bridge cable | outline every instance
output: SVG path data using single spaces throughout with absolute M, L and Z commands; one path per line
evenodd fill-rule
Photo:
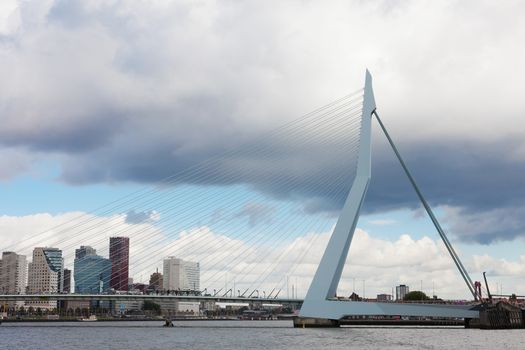
M 422 194 L 414 179 L 403 160 L 393 141 L 379 117 L 378 113 L 374 110 L 373 114 L 374 114 L 383 132 L 409 180 L 410 181 L 422 204 L 434 225 L 446 247 L 455 264 L 473 296 L 475 300 L 478 300 L 477 294 L 474 289 L 472 281 L 467 271 L 455 251 L 442 228 L 429 205 Z

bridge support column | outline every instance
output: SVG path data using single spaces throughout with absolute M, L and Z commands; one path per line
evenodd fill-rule
M 293 323 L 295 328 L 335 328 L 340 326 L 339 320 L 328 319 L 322 318 L 315 318 L 295 316 L 293 319 Z

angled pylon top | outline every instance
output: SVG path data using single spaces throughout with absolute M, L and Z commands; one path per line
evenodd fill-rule
M 318 299 L 325 299 L 335 297 L 337 288 L 347 256 L 357 222 L 359 217 L 359 213 L 367 190 L 371 175 L 371 118 L 372 114 L 375 109 L 375 100 L 372 87 L 372 78 L 370 73 L 367 69 L 365 77 L 360 136 L 360 142 L 358 152 L 357 171 L 349 193 L 319 266 L 306 296 L 306 300 L 311 298 Z

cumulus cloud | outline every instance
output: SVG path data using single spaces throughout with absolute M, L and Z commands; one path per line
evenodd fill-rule
M 364 67 L 369 67 L 375 75 L 376 100 L 380 111 L 425 193 L 433 205 L 452 205 L 467 211 L 509 209 L 523 194 L 524 147 L 523 100 L 520 95 L 525 73 L 520 67 L 525 51 L 520 44 L 525 24 L 520 20 L 524 10 L 519 2 L 442 3 L 429 1 L 405 3 L 380 1 L 358 2 L 337 1 L 327 4 L 292 2 L 272 4 L 215 2 L 193 2 L 89 1 L 33 1 L 3 2 L 0 20 L 0 109 L 0 146 L 46 155 L 61 154 L 61 180 L 73 184 L 128 181 L 152 182 L 221 154 L 222 150 L 248 145 L 263 131 L 281 124 L 362 85 Z M 256 157 L 226 158 L 208 171 L 207 184 L 244 183 L 275 197 L 305 201 L 305 213 L 334 212 L 344 197 L 328 197 L 326 193 L 343 193 L 346 188 L 338 183 L 345 172 L 331 152 L 314 152 L 310 148 L 279 158 L 289 146 L 284 138 L 271 144 L 278 150 L 266 162 Z M 389 161 L 390 151 L 375 141 L 373 177 L 366 211 L 418 206 L 403 177 Z M 277 184 L 276 177 L 282 176 L 284 168 L 298 184 L 293 192 Z M 483 241 L 489 233 L 506 240 L 512 237 L 481 230 L 464 238 Z M 15 165 L 2 177 L 13 177 L 25 169 Z M 192 182 L 195 178 L 180 177 L 177 182 Z M 516 230 L 512 236 L 523 236 L 523 230 Z
M 135 210 L 131 210 L 126 213 L 125 220 L 126 223 L 133 224 L 149 223 L 160 220 L 160 214 L 157 212 L 152 210 L 148 211 L 140 212 L 136 212 Z
M 510 276 L 512 277 L 517 276 L 519 277 L 525 275 L 525 256 L 520 256 L 520 259 L 517 261 L 509 261 L 506 259 L 498 259 L 485 254 L 481 256 L 477 255 L 473 255 L 473 265 L 477 271 L 485 271 L 489 274 L 495 276 Z
M 209 291 L 223 289 L 223 292 L 234 288 L 241 291 L 258 289 L 260 293 L 281 290 L 281 296 L 291 295 L 292 284 L 300 297 L 306 293 L 329 238 L 331 232 L 313 232 L 289 241 L 279 240 L 254 244 L 253 237 L 237 238 L 228 233 L 218 233 L 205 226 L 191 228 L 177 232 L 168 232 L 150 223 L 127 224 L 125 215 L 102 217 L 77 212 L 57 215 L 41 214 L 17 217 L 0 216 L 1 242 L 3 247 L 31 257 L 33 246 L 55 246 L 63 250 L 66 267 L 72 268 L 75 249 L 82 245 L 92 245 L 103 257 L 108 255 L 109 237 L 119 235 L 130 236 L 130 274 L 137 282 L 147 282 L 151 273 L 158 269 L 162 270 L 162 258 L 173 256 L 201 263 L 201 286 Z M 362 295 L 364 279 L 366 297 L 373 297 L 378 293 L 390 293 L 393 287 L 400 283 L 408 284 L 414 290 L 420 288 L 422 282 L 425 293 L 431 294 L 433 289 L 438 296 L 446 298 L 469 298 L 468 292 L 445 248 L 440 241 L 425 237 L 414 239 L 406 234 L 392 240 L 379 239 L 358 228 L 354 237 L 338 291 L 338 295 L 349 295 L 353 290 Z M 487 255 L 481 256 L 462 256 L 474 279 L 479 279 L 482 271 L 488 271 L 492 289 L 496 289 L 495 283 L 513 286 L 518 290 L 524 285 L 525 255 L 515 261 L 500 259 Z

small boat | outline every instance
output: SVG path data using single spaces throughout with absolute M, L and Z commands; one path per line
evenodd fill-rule
M 81 318 L 79 319 L 80 321 L 89 322 L 97 321 L 97 319 L 96 315 L 91 315 L 87 318 Z

